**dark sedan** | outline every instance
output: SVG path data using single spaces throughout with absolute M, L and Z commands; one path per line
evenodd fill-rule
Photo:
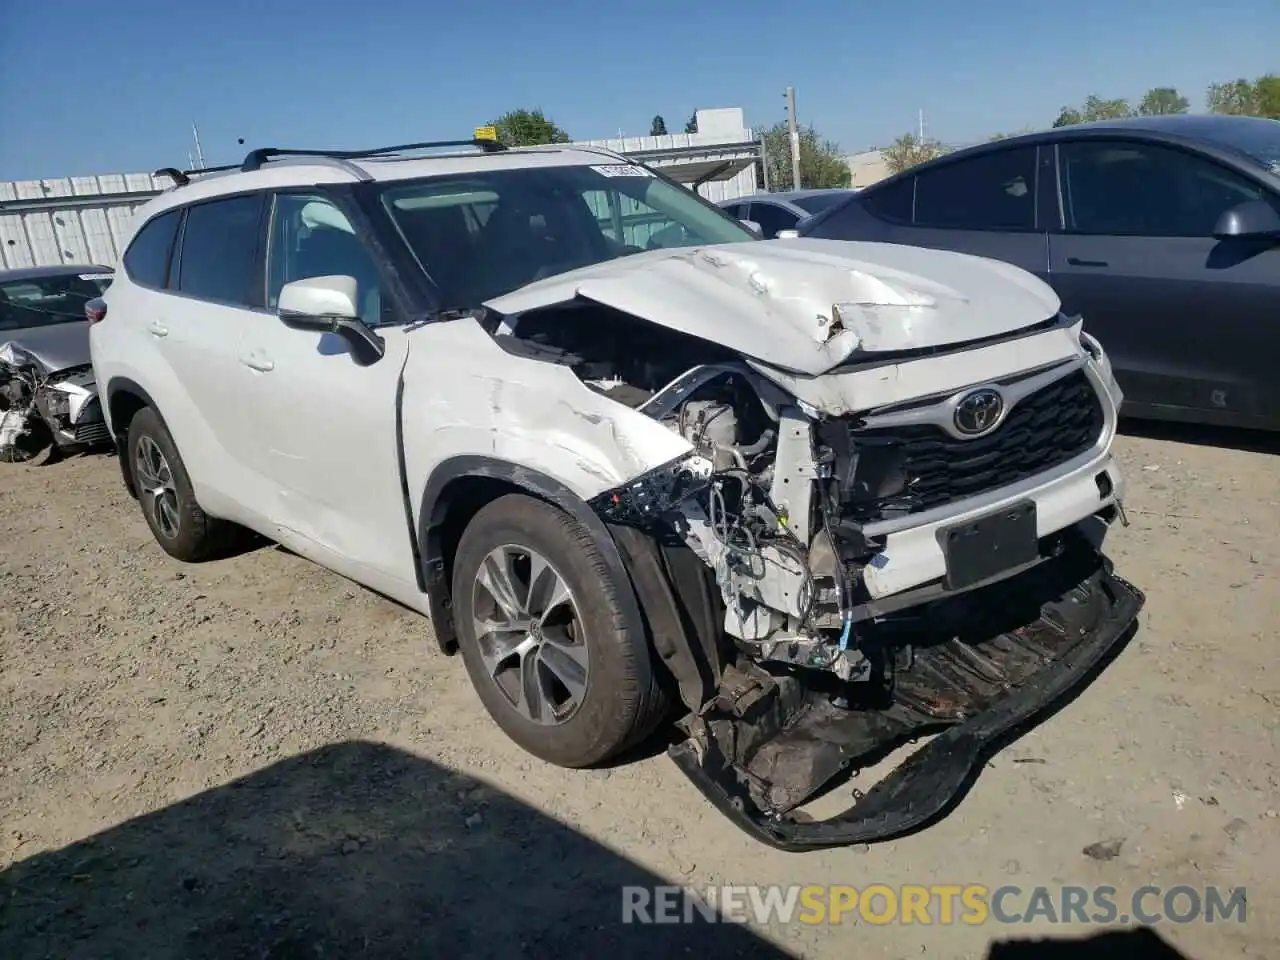
M 1055 288 L 1067 313 L 1083 315 L 1086 327 L 1107 349 L 1126 397 L 1126 415 L 1280 430 L 1280 141 L 1280 120 L 1213 115 L 1148 117 L 1085 124 L 1011 138 L 959 151 L 867 187 L 845 202 L 800 224 L 802 235 L 832 239 L 888 242 L 946 249 L 1007 261 L 1041 277 Z

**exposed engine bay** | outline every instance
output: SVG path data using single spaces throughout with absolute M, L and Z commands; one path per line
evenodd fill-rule
M 726 610 L 725 631 L 742 643 L 753 659 L 773 660 L 830 671 L 844 680 L 866 679 L 870 669 L 866 660 L 850 643 L 852 598 L 843 587 L 856 580 L 856 562 L 868 560 L 873 548 L 846 526 L 838 510 L 840 490 L 814 496 L 834 476 L 832 455 L 822 451 L 816 460 L 828 459 L 824 470 L 816 467 L 808 421 L 783 392 L 727 351 L 599 305 L 584 303 L 526 314 L 519 320 L 519 340 L 543 358 L 570 366 L 588 386 L 662 422 L 692 445 L 697 454 L 668 470 L 656 472 L 592 505 L 610 522 L 648 526 L 665 523 L 710 567 Z
M 609 493 L 593 505 L 608 521 L 645 527 L 668 526 L 711 568 L 725 610 L 724 629 L 753 660 L 779 662 L 830 672 L 843 681 L 885 680 L 893 659 L 874 663 L 856 636 L 869 621 L 885 619 L 863 585 L 862 571 L 876 562 L 884 540 L 866 535 L 867 525 L 906 517 L 977 490 L 982 477 L 958 477 L 967 487 L 958 493 L 944 488 L 960 471 L 943 462 L 948 442 L 969 457 L 975 441 L 955 440 L 933 430 L 868 430 L 860 417 L 818 417 L 729 351 L 587 300 L 522 314 L 518 322 L 518 349 L 571 368 L 589 387 L 659 421 L 691 443 L 696 455 Z M 1090 447 L 1102 428 L 1102 410 L 1082 372 L 1060 378 L 1010 415 L 1006 430 L 1014 433 L 1007 452 L 985 443 L 984 460 L 1003 456 L 1001 480 L 1022 479 Z M 1039 455 L 1029 454 L 1026 445 L 1037 430 Z
M 1089 530 L 1124 517 L 1107 451 L 1119 400 L 1089 359 L 1101 360 L 1101 350 L 1080 334 L 1075 355 L 1003 377 L 989 387 L 967 386 L 858 413 L 821 413 L 732 351 L 589 300 L 579 299 L 487 323 L 506 351 L 569 367 L 586 386 L 664 424 L 694 448 L 691 454 L 590 500 L 628 555 L 638 587 L 643 588 L 646 564 L 685 584 L 680 614 L 649 617 L 659 652 L 669 667 L 678 660 L 659 633 L 690 633 L 690 623 L 702 620 L 700 659 L 710 665 L 711 691 L 677 676 L 690 716 L 682 723 L 689 737 L 672 755 L 709 798 L 764 842 L 788 848 L 861 841 L 908 829 L 939 810 L 977 760 L 975 747 L 940 744 L 904 765 L 840 824 L 795 823 L 799 806 L 834 775 L 923 731 L 949 728 L 956 738 L 983 717 L 980 741 L 1004 730 L 1107 654 L 1135 618 L 1143 596 L 1114 575 Z M 947 564 L 933 576 L 894 590 L 885 543 L 896 532 L 921 529 Z M 1034 496 L 1010 504 L 1004 491 L 1041 486 L 1073 472 L 1077 513 L 1042 533 Z M 672 553 L 696 556 L 712 601 L 697 611 Z M 985 495 L 1004 506 L 976 519 L 962 507 Z M 973 398 L 965 413 L 992 415 L 974 426 L 954 418 L 959 405 Z M 922 776 L 937 789 L 919 796 Z M 949 513 L 965 517 L 933 530 Z M 976 401 L 1003 404 L 996 413 Z

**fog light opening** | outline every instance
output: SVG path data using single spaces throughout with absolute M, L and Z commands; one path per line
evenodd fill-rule
M 1101 471 L 1095 477 L 1095 482 L 1099 492 L 1099 496 L 1100 500 L 1106 500 L 1114 493 L 1114 485 L 1109 475 L 1106 471 Z

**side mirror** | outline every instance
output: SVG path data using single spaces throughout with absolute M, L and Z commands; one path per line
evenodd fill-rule
M 385 353 L 385 341 L 359 319 L 357 303 L 358 284 L 354 276 L 332 275 L 302 279 L 285 284 L 281 290 L 276 311 L 283 323 L 292 329 L 336 334 L 346 341 L 356 362 L 366 366 L 378 361 Z
M 745 219 L 738 221 L 758 238 L 763 238 L 763 229 L 759 223 L 753 220 Z
M 1214 228 L 1214 236 L 1221 239 L 1230 238 L 1267 238 L 1280 239 L 1280 212 L 1265 200 L 1259 199 L 1243 202 L 1223 212 Z

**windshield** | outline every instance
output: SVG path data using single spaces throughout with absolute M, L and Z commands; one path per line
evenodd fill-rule
M 705 203 L 687 189 L 662 180 L 642 166 L 618 164 L 524 168 L 444 177 L 391 185 L 382 191 L 381 202 L 419 263 L 441 291 L 445 307 L 472 307 L 540 279 L 630 254 L 667 248 L 751 241 L 754 235 L 718 208 Z
M 0 279 L 0 330 L 9 331 L 76 321 L 87 321 L 84 309 L 86 302 L 101 295 L 110 282 L 110 276 L 99 274 L 69 274 L 4 281 Z
M 846 199 L 851 195 L 851 191 L 839 191 L 796 198 L 791 202 L 812 215 L 827 209 Z

